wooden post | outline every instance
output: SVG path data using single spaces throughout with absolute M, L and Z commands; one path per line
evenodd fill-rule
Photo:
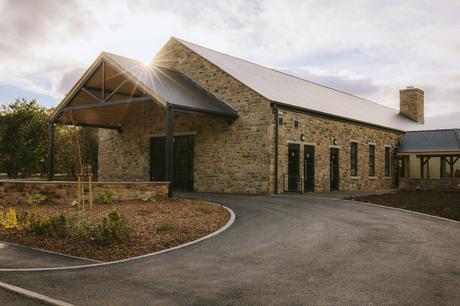
M 89 196 L 89 204 L 91 210 L 93 206 L 92 186 L 92 174 L 89 174 L 88 177 Z
M 80 175 L 77 175 L 77 204 L 78 208 L 80 208 L 81 202 L 81 179 Z
M 424 178 L 424 157 L 422 157 L 424 156 L 420 157 L 420 177 L 423 178 Z
M 169 182 L 169 186 L 168 195 L 170 198 L 173 197 L 174 183 L 174 177 L 173 173 L 174 169 L 174 125 L 173 121 L 174 113 L 174 109 L 172 105 L 167 105 L 166 116 L 167 120 L 166 122 L 166 126 L 165 149 L 165 157 L 166 165 L 165 169 L 166 173 L 165 177 Z
M 48 122 L 48 165 L 47 163 L 48 169 L 47 178 L 49 181 L 53 180 L 54 172 L 54 123 L 55 122 L 52 121 Z
M 84 177 L 82 173 L 80 174 L 81 178 L 81 184 L 82 186 L 81 191 L 82 205 L 82 209 L 85 210 L 85 194 Z

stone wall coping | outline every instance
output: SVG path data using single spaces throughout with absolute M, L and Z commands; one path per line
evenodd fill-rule
M 405 180 L 424 181 L 460 181 L 460 178 L 406 178 L 408 177 L 404 178 L 405 177 L 399 179 L 401 180 Z
M 0 183 L 13 183 L 36 184 L 77 184 L 77 181 L 59 181 L 37 180 L 30 180 L 4 179 L 0 179 Z M 96 181 L 92 183 L 95 185 L 118 185 L 129 184 L 138 185 L 142 184 L 149 185 L 156 185 L 169 184 L 169 182 L 167 181 L 113 181 L 115 182 L 110 181 L 106 181 L 100 182 Z

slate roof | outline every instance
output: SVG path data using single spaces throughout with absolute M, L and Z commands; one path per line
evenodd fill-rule
M 399 152 L 420 152 L 418 153 L 427 152 L 460 152 L 460 130 L 456 129 L 447 129 L 443 130 L 415 131 L 406 133 L 401 143 Z
M 203 57 L 247 86 L 271 101 L 319 113 L 348 119 L 377 126 L 404 131 L 430 129 L 425 125 L 421 125 L 400 114 L 398 110 L 337 90 L 324 86 L 281 72 L 195 44 L 177 38 L 173 38 L 194 52 Z

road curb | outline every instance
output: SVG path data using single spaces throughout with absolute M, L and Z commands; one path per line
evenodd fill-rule
M 458 221 L 438 216 L 415 211 L 405 209 L 394 207 L 382 205 L 371 203 L 358 201 L 352 200 L 346 200 L 342 199 L 342 201 L 344 201 L 357 204 L 362 204 L 384 208 L 395 210 L 399 211 L 406 212 L 423 216 L 433 218 L 444 221 L 452 222 L 460 225 L 460 221 Z
M 223 205 L 215 203 L 210 202 L 206 202 L 206 203 L 218 206 L 225 208 L 230 214 L 230 219 L 224 226 L 217 230 L 205 236 L 195 240 L 167 249 L 151 253 L 129 258 L 119 260 L 115 261 L 105 262 L 100 262 L 92 264 L 69 266 L 65 266 L 45 268 L 22 268 L 0 269 L 0 272 L 23 272 L 46 271 L 71 270 L 90 268 L 105 266 L 127 262 L 154 256 L 180 249 L 197 243 L 202 241 L 213 237 L 223 232 L 229 228 L 234 222 L 236 218 L 235 212 L 229 208 Z
M 72 255 L 65 254 L 53 251 L 46 250 L 32 247 L 5 241 L 0 241 L 0 244 L 4 244 L 9 245 L 20 248 L 41 252 L 43 252 L 64 257 L 81 260 L 88 261 L 96 263 L 100 263 L 101 261 L 86 258 Z
M 21 296 L 26 297 L 26 298 L 44 303 L 48 305 L 59 306 L 73 306 L 75 305 L 69 303 L 52 298 L 32 291 L 19 287 L 2 282 L 0 282 L 0 288 L 2 288 L 8 291 Z
M 344 201 L 347 202 L 357 204 L 365 204 L 365 205 L 378 207 L 395 210 L 419 215 L 436 219 L 444 221 L 452 222 L 460 225 L 460 221 L 458 221 L 451 219 L 441 217 L 424 213 L 405 209 L 394 207 L 376 204 L 372 203 L 353 200 L 351 200 L 336 198 L 314 197 L 313 196 L 309 198 L 312 198 L 326 200 Z

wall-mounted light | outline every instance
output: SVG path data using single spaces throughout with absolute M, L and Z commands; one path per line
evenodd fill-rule
M 306 136 L 303 134 L 301 134 L 300 137 L 301 141 L 305 141 L 306 140 Z
M 337 145 L 338 143 L 337 139 L 335 138 L 334 137 L 332 143 L 333 141 L 333 145 Z

